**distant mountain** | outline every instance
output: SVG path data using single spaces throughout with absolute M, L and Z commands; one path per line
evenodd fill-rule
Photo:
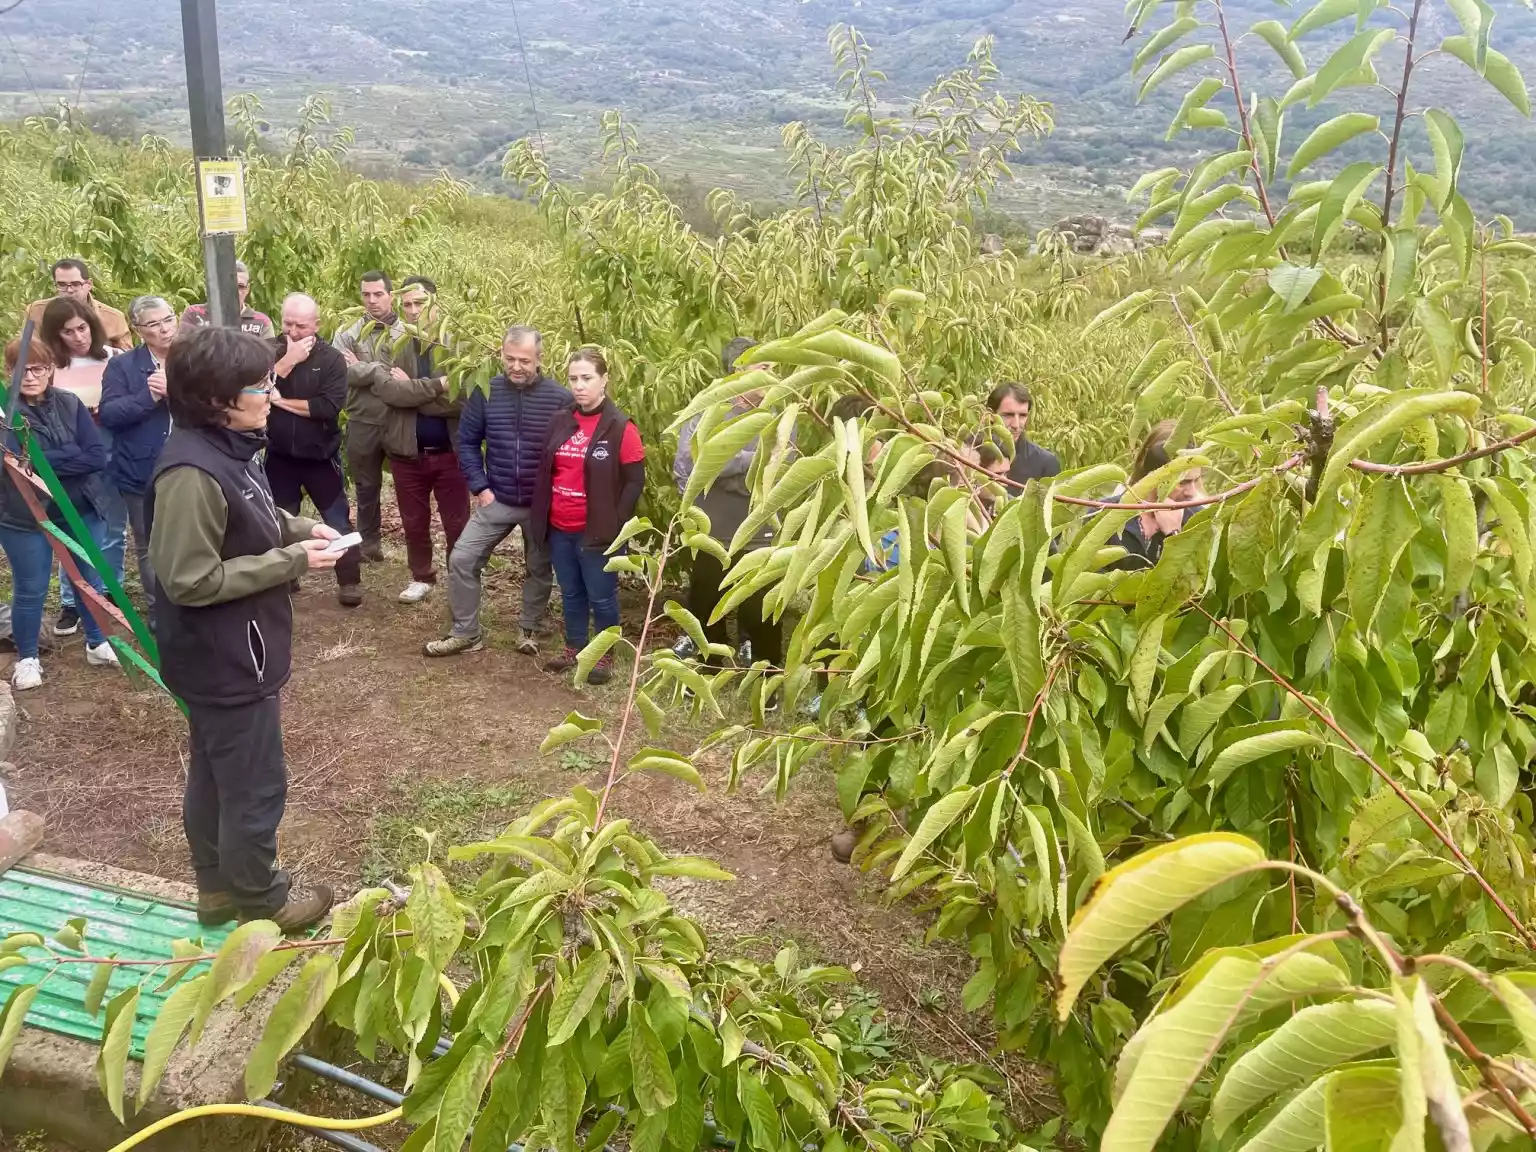
M 1200 133 L 1165 144 L 1162 136 L 1181 89 L 1177 82 L 1139 109 L 1127 67 L 1140 41 L 1125 42 L 1120 0 L 517 0 L 366 0 L 221 0 L 219 12 L 226 92 L 255 91 L 279 131 L 311 91 L 329 95 L 338 122 L 358 126 L 358 156 L 378 170 L 447 167 L 492 180 L 507 142 L 539 130 L 558 166 L 574 174 L 593 163 L 597 111 L 625 108 L 662 171 L 702 186 L 725 184 L 765 197 L 786 193 L 775 148 L 779 125 L 800 118 L 836 134 L 843 119 L 825 34 L 836 22 L 853 22 L 868 36 L 889 79 L 881 95 L 895 104 L 913 96 L 938 74 L 959 65 L 978 36 L 993 34 L 1008 91 L 1026 91 L 1055 103 L 1057 132 L 1021 156 L 1020 184 L 1004 201 L 1039 225 L 1054 213 L 1089 205 L 1125 212 L 1123 191 L 1143 171 L 1216 147 L 1219 139 Z M 0 20 L 17 51 L 0 56 L 0 113 L 25 114 L 78 86 L 108 131 L 154 130 L 185 139 L 178 6 L 110 0 L 29 0 Z M 1469 189 L 1479 209 L 1536 218 L 1536 131 L 1481 79 L 1450 58 L 1428 61 L 1411 104 L 1442 104 L 1457 113 L 1468 133 Z M 1518 0 L 1495 0 L 1494 43 L 1536 79 L 1536 17 Z M 1251 80 L 1278 95 L 1289 81 L 1267 46 L 1249 39 L 1241 57 Z M 1263 18 L 1294 19 L 1276 0 L 1226 0 L 1228 19 L 1240 30 Z M 1291 111 L 1291 139 L 1337 110 L 1326 105 Z M 1428 5 L 1427 36 L 1457 31 L 1443 4 Z M 1331 44 L 1304 42 L 1315 64 Z M 1353 107 L 1364 89 L 1344 94 Z M 1400 65 L 1383 60 L 1384 78 Z

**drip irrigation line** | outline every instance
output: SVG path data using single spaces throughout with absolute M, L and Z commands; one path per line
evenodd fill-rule
M 321 1129 L 307 1129 L 309 1135 L 337 1147 L 344 1149 L 348 1152 L 386 1152 L 379 1146 L 344 1132 Z M 282 1112 L 298 1114 L 294 1110 L 268 1099 L 257 1102 L 260 1106 Z
M 299 1053 L 292 1059 L 295 1066 L 331 1082 L 348 1088 L 377 1101 L 393 1107 L 402 1105 L 405 1098 L 402 1094 L 382 1084 L 306 1053 Z

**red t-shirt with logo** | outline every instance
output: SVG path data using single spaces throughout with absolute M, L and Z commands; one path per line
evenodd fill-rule
M 550 525 L 555 531 L 580 532 L 586 528 L 585 462 L 589 445 L 601 417 L 601 410 L 588 414 L 578 410 L 574 414 L 578 427 L 577 432 L 556 449 L 553 463 Z M 626 422 L 620 448 L 620 464 L 631 464 L 644 460 L 644 449 L 634 422 Z

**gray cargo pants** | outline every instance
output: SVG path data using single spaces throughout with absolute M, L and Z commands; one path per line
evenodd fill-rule
M 483 507 L 476 502 L 467 525 L 453 548 L 448 565 L 448 596 L 454 636 L 471 637 L 480 634 L 481 574 L 492 553 L 516 528 L 521 528 L 527 564 L 522 593 L 521 628 L 535 630 L 548 607 L 553 583 L 553 574 L 547 545 L 531 539 L 529 533 L 530 509 L 496 502 Z

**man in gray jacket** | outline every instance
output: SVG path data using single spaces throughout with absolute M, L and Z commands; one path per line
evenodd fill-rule
M 727 546 L 750 512 L 750 492 L 747 479 L 757 448 L 754 441 L 735 456 L 696 503 L 710 520 L 710 535 Z M 783 667 L 782 625 L 765 618 L 763 607 L 765 589 L 744 600 L 736 609 L 739 660 L 744 663 L 763 661 L 776 668 Z M 708 620 L 722 597 L 721 584 L 726 572 L 718 559 L 702 551 L 693 558 L 688 597 L 688 610 L 703 624 L 709 642 L 730 645 L 729 631 L 725 619 L 711 625 Z M 680 491 L 685 490 L 695 464 L 691 442 L 703 415 L 686 422 L 679 432 L 672 473 Z M 756 342 L 741 336 L 732 340 L 722 352 L 722 369 L 726 376 L 736 371 L 736 363 Z M 733 404 L 732 417 L 750 411 L 761 399 L 761 393 L 746 393 Z M 756 548 L 772 544 L 773 527 L 766 524 L 746 546 Z M 693 643 L 685 636 L 673 650 L 683 659 L 698 655 Z
M 346 450 L 347 470 L 356 489 L 357 529 L 362 536 L 361 557 L 372 562 L 382 561 L 380 498 L 385 457 L 384 430 L 390 416 L 390 405 L 373 393 L 374 383 L 388 379 L 394 365 L 394 347 L 405 335 L 404 325 L 395 314 L 391 280 L 382 270 L 364 273 L 359 287 L 365 314 L 334 337 L 333 343 L 347 361 Z

